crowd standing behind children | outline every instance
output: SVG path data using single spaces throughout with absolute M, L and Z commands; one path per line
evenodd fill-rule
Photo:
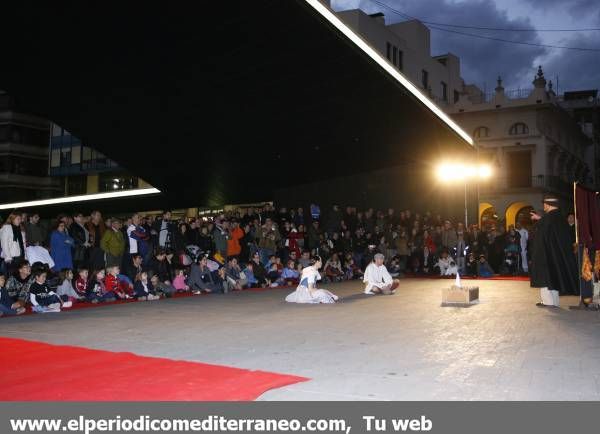
M 49 231 L 40 222 L 39 215 L 11 212 L 0 229 L 0 282 L 1 298 L 0 315 L 20 315 L 29 304 L 35 312 L 56 312 L 78 302 L 97 303 L 128 299 L 149 300 L 172 296 L 178 292 L 221 293 L 257 286 L 285 287 L 297 285 L 302 269 L 309 265 L 311 257 L 320 256 L 323 260 L 324 282 L 336 282 L 361 278 L 377 252 L 385 256 L 386 265 L 393 277 L 405 275 L 452 275 L 456 273 L 484 277 L 500 274 L 515 274 L 527 271 L 527 246 L 531 237 L 525 227 L 509 227 L 506 232 L 502 224 L 489 224 L 482 228 L 472 224 L 469 228 L 428 212 L 421 214 L 406 210 L 397 213 L 394 209 L 360 211 L 350 206 L 342 210 L 338 205 L 323 214 L 318 205 L 312 204 L 307 215 L 302 208 L 276 210 L 272 205 L 246 208 L 222 214 L 210 219 L 174 219 L 169 210 L 156 217 L 133 213 L 123 221 L 114 217 L 103 219 L 101 211 L 94 211 L 87 217 L 78 212 L 73 216 L 59 215 Z

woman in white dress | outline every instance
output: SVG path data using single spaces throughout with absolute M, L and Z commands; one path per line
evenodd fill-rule
M 297 303 L 335 303 L 339 297 L 327 290 L 315 288 L 317 281 L 321 279 L 321 277 L 318 271 L 322 265 L 322 260 L 319 256 L 315 256 L 311 261 L 311 265 L 303 269 L 300 279 L 300 283 L 295 291 L 287 296 L 285 300 L 288 302 Z

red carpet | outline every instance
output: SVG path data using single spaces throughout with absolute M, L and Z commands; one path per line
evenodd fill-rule
M 308 380 L 307 378 L 260 371 L 253 371 L 217 365 L 140 356 L 130 353 L 121 353 L 96 350 L 79 347 L 51 345 L 45 343 L 0 337 L 0 358 L 1 374 L 0 401 L 240 401 L 253 400 L 268 390 Z

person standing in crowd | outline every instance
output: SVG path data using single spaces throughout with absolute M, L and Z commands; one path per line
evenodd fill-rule
M 228 240 L 230 239 L 229 226 L 229 222 L 225 220 L 224 216 L 220 216 L 215 219 L 215 226 L 213 230 L 213 236 L 215 248 L 215 254 L 219 254 L 222 258 L 224 260 L 227 256 Z
M 103 269 L 105 265 L 104 252 L 101 247 L 101 241 L 106 229 L 105 224 L 99 211 L 93 211 L 86 226 L 90 237 L 89 242 L 91 246 L 89 253 L 89 265 L 91 270 L 98 270 Z
M 519 223 L 516 223 L 516 230 L 520 237 L 520 247 L 521 263 L 521 267 L 524 273 L 528 273 L 529 269 L 528 262 L 528 249 L 529 233 L 527 229 Z
M 384 264 L 385 259 L 384 255 L 380 253 L 376 253 L 373 258 L 373 261 L 366 267 L 363 278 L 365 285 L 364 294 L 372 295 L 379 293 L 386 295 L 390 295 L 394 293 L 396 288 L 399 286 L 399 280 L 393 279 Z
M 90 236 L 89 232 L 85 226 L 84 217 L 82 213 L 76 213 L 74 217 L 74 222 L 71 227 L 70 234 L 74 241 L 73 252 L 73 266 L 78 269 L 88 264 L 90 241 L 89 243 Z
M 41 246 L 45 244 L 46 238 L 47 237 L 46 232 L 39 223 L 40 219 L 39 214 L 35 213 L 29 217 L 29 220 L 26 225 L 26 236 L 27 244 L 32 246 L 37 245 Z
M 452 223 L 448 220 L 445 220 L 443 228 L 441 242 L 441 247 L 449 252 L 453 252 L 457 245 L 458 240 L 456 230 L 452 227 Z
M 541 302 L 535 304 L 540 307 L 559 307 L 559 295 L 572 294 L 578 294 L 579 277 L 568 223 L 561 214 L 559 208 L 559 199 L 552 195 L 546 195 L 543 201 L 544 213 L 543 217 L 532 210 L 531 215 L 532 220 L 537 221 L 532 251 L 532 260 L 530 270 L 530 286 L 540 288 Z
M 229 238 L 227 241 L 227 258 L 233 258 L 231 257 L 237 258 L 240 256 L 242 249 L 241 242 L 245 234 L 243 230 L 240 228 L 238 220 L 232 219 L 230 223 L 231 227 L 230 229 Z
M 571 212 L 567 215 L 567 220 L 569 228 L 572 245 L 576 243 L 576 233 L 575 214 Z
M 162 217 L 155 220 L 152 229 L 152 234 L 155 238 L 155 246 L 165 249 L 171 246 L 174 240 L 174 226 L 171 221 L 172 214 L 170 210 L 166 210 L 162 212 Z
M 111 229 L 106 230 L 101 240 L 100 245 L 105 254 L 105 260 L 107 268 L 116 266 L 120 267 L 125 247 L 125 243 L 123 235 L 121 231 L 121 221 L 115 218 L 111 218 Z
M 141 224 L 141 219 L 139 213 L 134 213 L 130 219 L 131 221 L 127 228 L 126 232 L 128 239 L 129 251 L 125 263 L 130 263 L 129 258 L 138 253 L 145 260 L 149 260 L 151 254 L 151 250 L 149 244 L 150 235 Z
M 21 260 L 25 259 L 25 248 L 26 240 L 21 229 L 22 217 L 19 213 L 11 212 L 0 230 L 0 241 L 1 257 L 4 261 L 7 271 L 9 274 L 14 271 Z
M 74 246 L 74 239 L 68 234 L 65 223 L 63 221 L 59 221 L 55 230 L 52 232 L 50 242 L 50 250 L 51 256 L 55 264 L 53 270 L 53 271 L 57 272 L 63 269 L 73 269 L 72 253 L 72 249 Z
M 260 259 L 261 264 L 266 264 L 270 256 L 275 254 L 278 244 L 280 241 L 280 234 L 270 218 L 267 218 L 264 225 L 258 229 L 257 235 Z M 256 269 L 255 271 L 255 277 L 256 275 Z

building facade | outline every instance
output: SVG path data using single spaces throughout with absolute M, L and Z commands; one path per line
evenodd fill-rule
M 419 21 L 413 20 L 387 25 L 382 13 L 369 15 L 359 9 L 335 12 L 341 19 L 367 41 L 414 84 L 427 91 L 430 97 L 474 138 L 481 162 L 490 164 L 494 174 L 491 179 L 476 186 L 480 223 L 493 222 L 509 225 L 519 222 L 526 225 L 530 224 L 529 210 L 541 208 L 542 195 L 547 192 L 557 194 L 563 199 L 565 208 L 572 208 L 573 181 L 577 181 L 589 186 L 598 186 L 600 179 L 600 110 L 596 91 L 568 92 L 561 96 L 555 95 L 551 82 L 547 82 L 540 67 L 533 81 L 533 89 L 505 91 L 500 79 L 494 93 L 486 94 L 475 85 L 465 83 L 460 74 L 460 58 L 450 53 L 440 56 L 431 56 L 429 29 Z
M 413 20 L 386 25 L 384 15 L 380 13 L 370 15 L 358 9 L 335 12 L 337 16 L 381 53 L 396 68 L 442 107 L 450 106 L 457 102 L 464 87 L 464 83 L 460 75 L 460 59 L 455 55 L 450 53 L 432 57 L 430 43 L 430 29 L 418 20 Z
M 62 193 L 66 196 L 142 188 L 150 187 L 150 185 L 122 168 L 116 163 L 82 141 L 63 128 L 55 124 L 51 124 L 51 131 L 48 155 L 50 176 L 63 180 L 61 184 L 64 188 Z
M 507 226 L 517 223 L 530 225 L 529 210 L 541 208 L 542 197 L 548 191 L 561 197 L 565 209 L 572 208 L 573 182 L 577 181 L 587 185 L 594 185 L 595 179 L 593 162 L 595 158 L 593 143 L 570 113 L 561 107 L 561 99 L 554 93 L 551 82 L 547 82 L 540 66 L 533 82 L 533 89 L 512 99 L 506 92 L 499 77 L 494 95 L 484 97 L 473 89 L 463 92 L 458 102 L 446 110 L 461 126 L 471 133 L 476 142 L 480 161 L 492 165 L 494 176 L 487 181 L 479 183 L 479 210 L 481 223 L 497 221 L 504 222 Z
M 62 190 L 59 180 L 48 176 L 48 141 L 50 125 L 47 120 L 17 110 L 11 96 L 0 90 L 0 203 L 8 203 L 17 201 L 42 199 L 54 197 L 60 195 Z

